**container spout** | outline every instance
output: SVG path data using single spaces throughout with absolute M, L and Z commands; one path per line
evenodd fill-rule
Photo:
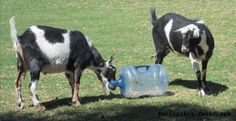
M 117 86 L 120 86 L 121 80 L 111 80 L 108 85 L 108 88 L 112 90 L 115 90 Z

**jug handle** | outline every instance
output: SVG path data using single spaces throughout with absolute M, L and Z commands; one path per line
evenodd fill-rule
M 148 70 L 150 66 L 148 65 L 142 65 L 138 66 L 135 66 L 135 69 L 138 70 L 141 68 L 145 68 L 145 70 Z

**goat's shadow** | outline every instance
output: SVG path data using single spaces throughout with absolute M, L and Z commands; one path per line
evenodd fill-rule
M 119 94 L 115 94 L 111 93 L 111 95 L 107 96 L 103 95 L 95 96 L 85 96 L 80 98 L 81 105 L 93 102 L 96 102 L 100 100 L 110 100 L 115 98 L 119 99 L 124 97 L 123 96 Z M 65 106 L 70 106 L 71 104 L 71 97 L 66 97 L 68 98 L 56 99 L 50 101 L 44 102 L 43 101 L 42 105 L 45 106 L 46 110 L 50 110 L 54 109 L 58 107 Z M 228 87 L 224 85 L 216 83 L 211 81 L 207 81 L 208 86 L 210 90 L 206 92 L 208 96 L 209 95 L 212 95 L 217 96 L 218 94 L 223 92 L 228 89 Z M 189 80 L 175 79 L 168 84 L 171 85 L 181 85 L 187 88 L 194 89 L 198 88 L 197 87 L 197 81 L 195 80 Z
M 71 103 L 71 97 L 66 97 L 68 98 L 57 99 L 57 98 L 53 100 L 45 102 L 42 103 L 42 105 L 47 109 L 45 110 L 50 110 L 54 109 L 58 107 L 65 106 L 69 106 L 73 105 Z M 90 96 L 80 97 L 80 99 L 79 99 L 82 105 L 85 104 L 92 102 L 96 102 L 100 100 L 110 100 L 116 98 L 123 98 L 122 95 L 118 94 L 114 94 L 112 93 L 108 96 L 103 95 L 95 96 Z
M 209 88 L 209 91 L 206 91 L 206 94 L 209 95 L 217 96 L 218 94 L 223 92 L 229 88 L 225 85 L 219 84 L 211 81 L 207 81 L 207 84 Z M 168 84 L 171 85 L 181 85 L 187 88 L 193 89 L 197 89 L 198 85 L 196 80 L 188 80 L 176 79 L 172 81 Z

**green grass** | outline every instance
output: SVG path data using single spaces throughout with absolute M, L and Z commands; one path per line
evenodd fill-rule
M 154 4 L 152 0 L 47 0 L 1 0 L 0 3 L 0 99 L 0 120 L 16 120 L 20 121 L 41 120 L 109 120 L 154 120 L 168 120 L 172 121 L 179 120 L 236 120 L 236 50 L 236 27 L 235 23 L 236 19 L 236 0 L 170 0 L 156 0 L 158 18 L 168 12 L 173 12 L 178 13 L 190 18 L 198 18 L 203 19 L 213 33 L 215 40 L 215 47 L 214 54 L 209 63 L 207 77 L 211 91 L 209 95 L 202 98 L 197 96 L 195 76 L 192 70 L 189 59 L 171 53 L 164 59 L 164 64 L 168 71 L 170 84 L 169 89 L 174 95 L 154 97 L 148 97 L 137 99 L 126 99 L 119 95 L 119 90 L 113 91 L 114 95 L 107 97 L 103 96 L 103 91 L 100 83 L 95 74 L 88 70 L 84 72 L 81 80 L 80 93 L 82 105 L 79 109 L 68 105 L 71 95 L 71 90 L 69 85 L 63 74 L 46 75 L 42 75 L 38 85 L 38 93 L 42 103 L 46 106 L 47 110 L 43 112 L 37 112 L 31 103 L 28 87 L 28 75 L 24 80 L 22 89 L 25 108 L 22 110 L 17 109 L 15 101 L 15 95 L 14 82 L 17 72 L 15 64 L 15 56 L 10 38 L 8 21 L 10 17 L 15 16 L 16 24 L 19 35 L 32 24 L 37 24 L 46 25 L 74 30 L 80 30 L 91 38 L 93 42 L 104 58 L 108 58 L 112 53 L 116 53 L 117 57 L 116 65 L 119 71 L 122 66 L 132 65 L 149 64 L 155 62 L 150 56 L 155 55 L 155 51 L 151 34 L 151 25 L 149 21 L 149 8 Z M 198 116 L 202 112 L 211 112 L 217 114 L 231 113 L 231 116 Z M 174 112 L 176 115 L 160 116 L 161 112 L 165 113 Z M 186 116 L 175 116 L 181 112 L 190 113 Z M 181 78 L 181 80 L 176 79 Z

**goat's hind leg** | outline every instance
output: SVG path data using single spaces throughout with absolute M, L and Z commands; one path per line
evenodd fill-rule
M 29 85 L 30 93 L 32 97 L 32 100 L 34 107 L 38 108 L 39 110 L 43 110 L 46 108 L 44 107 L 40 104 L 40 103 L 37 93 L 37 83 L 40 77 L 40 72 L 42 65 L 42 63 L 36 59 L 32 59 L 29 63 L 30 63 L 30 81 Z
M 71 87 L 72 94 L 73 96 L 74 90 L 73 86 L 74 84 L 74 80 L 75 82 L 73 73 L 67 73 L 66 71 L 65 75 Z
M 163 62 L 164 57 L 168 55 L 169 54 L 169 50 L 166 48 L 162 48 L 164 49 L 158 49 L 157 53 L 156 58 L 155 64 L 162 64 Z
M 22 61 L 17 58 L 17 67 L 18 73 L 17 77 L 15 81 L 15 85 L 16 97 L 16 102 L 19 108 L 22 109 L 24 106 L 22 96 L 21 90 L 22 86 L 22 79 L 23 81 L 26 74 L 26 69 L 25 69 L 23 64 L 21 63 L 24 61 Z
M 16 102 L 19 108 L 22 109 L 24 106 L 22 96 L 21 90 L 22 86 L 22 81 L 24 78 L 26 74 L 26 72 L 21 69 L 22 70 L 18 70 L 18 75 L 15 81 L 15 85 L 16 97 Z

